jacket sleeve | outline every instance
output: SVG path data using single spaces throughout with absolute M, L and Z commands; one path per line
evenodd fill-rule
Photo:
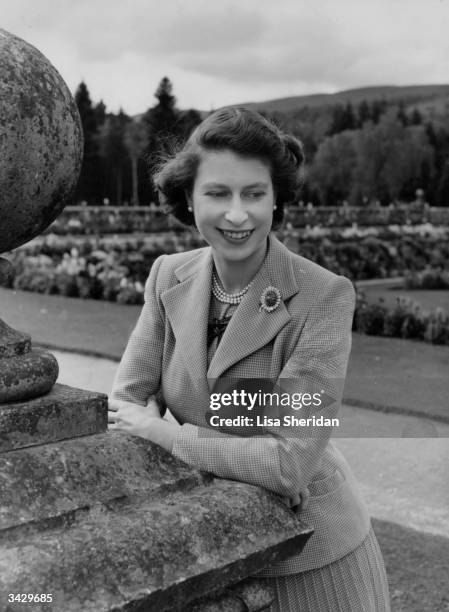
M 126 401 L 145 406 L 150 396 L 156 394 L 160 387 L 165 328 L 156 293 L 156 283 L 158 273 L 164 254 L 156 259 L 152 266 L 145 287 L 145 301 L 137 323 L 131 335 L 115 376 L 111 393 L 111 398 Z
M 175 439 L 172 451 L 174 455 L 189 464 L 224 478 L 236 480 L 260 486 L 292 499 L 305 489 L 318 469 L 322 454 L 331 434 L 331 427 L 302 428 L 295 425 L 269 428 L 267 435 L 260 435 L 253 437 L 240 437 L 216 431 L 211 434 L 209 429 L 186 424 L 180 427 Z M 316 303 L 309 313 L 296 346 L 277 379 L 277 386 L 284 392 L 320 392 L 326 399 L 319 414 L 326 418 L 335 418 L 340 406 L 349 355 L 351 347 L 351 329 L 355 298 L 353 286 L 347 278 L 334 276 L 320 293 Z M 297 418 L 304 415 L 287 408 Z

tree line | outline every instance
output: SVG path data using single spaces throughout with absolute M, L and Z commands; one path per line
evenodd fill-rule
M 449 206 L 449 112 L 447 108 L 438 113 L 428 114 L 403 102 L 394 103 L 383 100 L 363 101 L 356 105 L 349 103 L 315 107 L 305 107 L 289 112 L 262 113 L 282 128 L 298 136 L 304 143 L 307 160 L 307 180 L 301 197 L 306 202 L 310 201 L 317 205 L 335 206 L 344 202 L 356 206 L 377 202 L 385 205 L 393 201 L 412 201 L 417 189 L 423 189 L 429 204 L 437 206 Z M 163 77 L 155 92 L 156 103 L 140 116 L 132 118 L 120 110 L 118 114 L 108 113 L 103 102 L 93 104 L 86 83 L 79 84 L 75 96 L 84 131 L 84 161 L 75 201 L 85 201 L 91 204 L 146 204 L 157 199 L 150 178 L 160 160 L 181 145 L 202 118 L 196 109 L 184 111 L 177 108 L 172 83 L 168 77 Z
M 349 205 L 358 206 L 375 202 L 385 205 L 397 201 L 414 201 L 417 188 L 424 190 L 427 202 L 435 206 L 449 206 L 449 109 L 445 108 L 439 113 L 426 114 L 415 107 L 409 107 L 404 102 L 394 103 L 383 100 L 361 101 L 357 106 L 350 103 L 324 107 L 307 107 L 288 113 L 277 113 L 271 116 L 282 128 L 293 133 L 303 140 L 308 161 L 308 175 L 302 199 L 318 204 L 333 206 L 346 201 Z
M 164 76 L 155 92 L 156 104 L 148 109 L 142 116 L 131 118 L 122 109 L 116 114 L 107 112 L 103 101 L 93 105 L 86 83 L 82 82 L 75 91 L 75 100 L 80 114 L 84 135 L 84 159 L 80 177 L 74 199 L 76 203 L 84 201 L 90 204 L 135 205 L 146 204 L 157 199 L 150 178 L 153 171 L 164 155 L 170 154 L 176 147 L 186 139 L 195 126 L 201 122 L 201 114 L 195 110 L 182 111 L 177 108 L 172 84 L 168 78 Z

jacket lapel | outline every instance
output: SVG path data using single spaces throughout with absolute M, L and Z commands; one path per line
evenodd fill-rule
M 268 251 L 264 263 L 254 279 L 253 283 L 232 317 L 208 368 L 207 363 L 207 326 L 209 313 L 213 264 L 212 252 L 210 247 L 203 248 L 197 256 L 175 270 L 175 274 L 180 282 L 163 293 L 161 297 L 179 349 L 192 380 L 205 391 L 207 380 L 212 386 L 214 380 L 234 364 L 270 342 L 291 319 L 284 302 L 299 290 L 294 272 L 290 251 L 270 233 Z M 270 285 L 279 289 L 281 294 L 281 303 L 274 311 L 268 312 L 259 309 L 262 292 Z
M 270 233 L 268 252 L 263 265 L 254 279 L 253 283 L 233 315 L 212 359 L 207 374 L 208 379 L 216 379 L 226 370 L 239 361 L 262 347 L 272 340 L 278 333 L 291 319 L 284 302 L 298 291 L 298 287 L 294 273 L 290 251 Z M 267 312 L 260 309 L 260 302 L 263 291 L 270 286 L 278 288 L 281 294 L 281 303 L 273 312 Z
M 213 262 L 211 249 L 206 247 L 194 258 L 175 270 L 175 274 L 180 282 L 160 295 L 164 305 L 179 348 L 191 377 L 194 382 L 202 381 L 206 382 L 207 360 L 207 327 L 209 311 Z

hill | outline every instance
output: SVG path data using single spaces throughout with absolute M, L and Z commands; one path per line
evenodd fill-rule
M 443 105 L 449 104 L 449 85 L 416 85 L 414 86 L 375 86 L 346 90 L 330 94 L 316 94 L 283 98 L 259 102 L 248 102 L 240 105 L 260 111 L 273 112 L 287 112 L 306 107 L 323 107 L 332 105 L 349 103 L 356 105 L 363 101 L 385 100 L 392 103 L 403 101 L 407 105 L 417 105 L 421 108 L 425 105 L 429 111 L 432 107 L 439 108 Z
M 354 106 L 363 101 L 370 102 L 382 100 L 392 104 L 403 102 L 406 107 L 416 108 L 425 115 L 442 114 L 449 111 L 449 85 L 439 85 L 383 86 L 372 86 L 345 90 L 331 94 L 322 93 L 288 97 L 258 102 L 237 103 L 228 106 L 242 106 L 270 113 L 289 113 L 305 108 L 314 109 L 318 112 L 334 105 L 350 103 Z M 203 119 L 209 115 L 210 111 L 198 110 Z M 142 118 L 144 113 L 132 116 L 135 121 Z

